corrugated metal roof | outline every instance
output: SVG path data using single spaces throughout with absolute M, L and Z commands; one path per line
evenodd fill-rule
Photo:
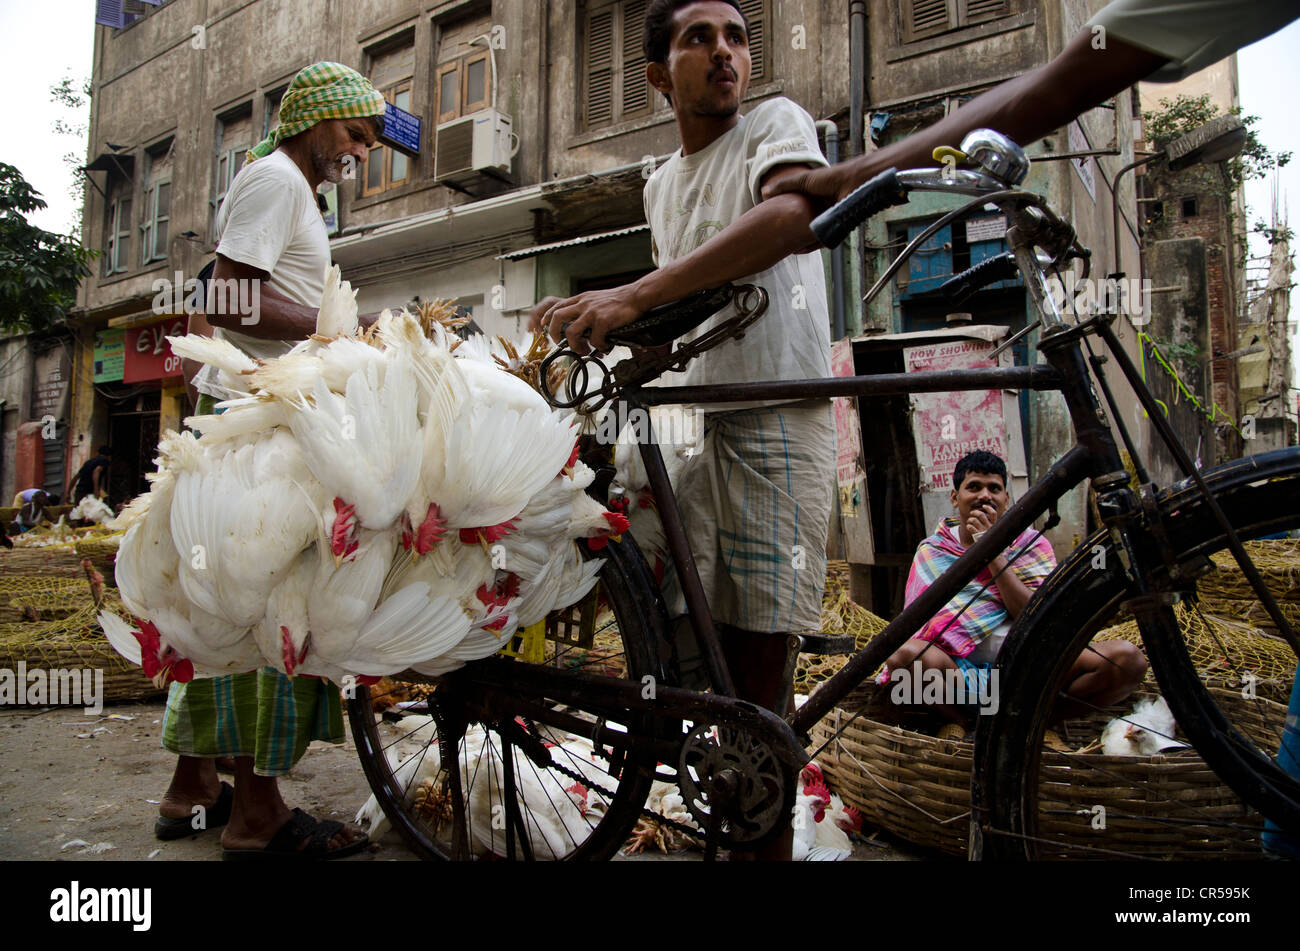
M 599 243 L 650 230 L 648 223 L 636 226 L 584 236 L 557 242 L 511 251 L 497 256 L 496 260 L 517 260 L 539 255 L 551 251 L 578 245 Z

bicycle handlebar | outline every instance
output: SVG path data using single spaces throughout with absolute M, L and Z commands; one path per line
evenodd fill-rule
M 854 228 L 870 217 L 892 206 L 906 203 L 908 199 L 906 192 L 899 180 L 897 171 L 891 168 L 864 183 L 844 199 L 825 211 L 811 222 L 811 229 L 821 243 L 829 249 L 838 246 Z
M 939 287 L 938 293 L 951 303 L 958 303 L 985 286 L 1003 280 L 1014 279 L 1020 272 L 1013 252 L 1006 251 L 989 258 L 955 275 Z

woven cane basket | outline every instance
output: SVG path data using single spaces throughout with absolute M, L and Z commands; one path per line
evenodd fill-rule
M 97 629 L 93 632 L 86 632 L 81 639 L 68 638 L 63 640 L 34 643 L 0 643 L 0 669 L 18 670 L 18 662 L 24 662 L 29 671 L 36 668 L 73 670 L 86 669 L 103 669 L 103 701 L 107 703 L 146 700 L 165 695 L 167 690 L 156 687 L 140 668 L 131 664 L 113 650 L 101 633 Z
M 84 570 L 78 567 L 76 576 L 0 574 L 0 669 L 17 670 L 20 661 L 29 669 L 103 669 L 103 697 L 106 702 L 141 700 L 165 694 L 147 678 L 139 667 L 132 665 L 112 649 L 99 626 L 97 615 L 100 608 L 124 614 L 116 589 L 104 587 L 98 607 Z
M 1229 859 L 1258 859 L 1262 817 L 1244 805 L 1190 749 L 1148 757 L 1109 756 L 1091 752 L 1063 753 L 1044 750 L 1041 763 L 1039 829 L 1044 857 L 1114 859 L 1121 855 Z M 848 802 L 858 807 L 869 823 L 907 841 L 954 855 L 967 853 L 973 743 L 941 739 L 869 716 L 888 705 L 882 691 L 868 684 L 851 695 L 812 730 L 812 749 L 828 744 L 817 757 L 833 787 Z M 1245 700 L 1235 691 L 1211 690 L 1237 726 L 1264 748 L 1278 748 L 1286 707 L 1264 698 Z M 1108 720 L 1131 711 L 1137 696 L 1126 704 L 1065 725 L 1061 734 L 1076 747 L 1097 737 Z M 851 713 L 865 706 L 868 712 L 850 723 Z

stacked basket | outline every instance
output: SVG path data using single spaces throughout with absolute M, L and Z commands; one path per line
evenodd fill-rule
M 28 670 L 100 669 L 104 672 L 103 699 L 108 702 L 147 699 L 164 693 L 137 668 L 115 652 L 102 634 L 96 616 L 99 606 L 120 612 L 124 611 L 112 586 L 112 559 L 120 536 L 102 535 L 75 543 L 43 548 L 22 548 L 0 552 L 0 669 L 17 670 L 21 661 Z
M 1136 696 L 1124 704 L 1066 724 L 1060 732 L 1079 752 L 1043 751 L 1041 759 L 1039 829 L 1047 856 L 1113 858 L 1119 855 L 1258 859 L 1262 817 L 1246 807 L 1190 749 L 1154 756 L 1110 756 L 1092 751 L 1105 723 L 1132 710 Z M 888 701 L 885 690 L 869 683 L 855 691 L 813 729 L 810 752 L 826 746 L 817 756 L 832 786 L 873 825 L 909 842 L 955 855 L 967 853 L 973 744 L 931 736 L 939 722 L 931 716 L 901 712 Z M 1229 719 L 1263 749 L 1277 749 L 1286 715 L 1285 705 L 1295 667 L 1291 650 L 1260 621 L 1258 602 L 1229 559 L 1215 555 L 1217 571 L 1199 581 L 1200 603 L 1179 604 L 1179 619 L 1193 658 Z M 1300 607 L 1300 542 L 1263 540 L 1246 546 L 1287 613 Z M 868 613 L 841 596 L 833 566 L 827 592 L 826 613 L 856 619 Z M 1130 621 L 1101 632 L 1100 638 L 1122 638 L 1141 643 L 1136 624 Z M 817 669 L 815 681 L 825 680 L 843 661 Z M 1251 689 L 1244 689 L 1238 672 L 1252 673 Z M 1143 692 L 1150 696 L 1156 687 L 1150 675 Z
M 1040 775 L 1040 829 L 1044 857 L 1110 859 L 1128 856 L 1258 859 L 1262 817 L 1246 808 L 1191 749 L 1153 756 L 1111 756 L 1093 752 L 1068 753 L 1043 750 Z M 812 750 L 827 745 L 817 757 L 835 791 L 862 811 L 865 821 L 902 839 L 954 855 L 967 853 L 973 744 L 935 737 L 872 717 L 872 712 L 884 716 L 882 690 L 866 685 L 847 699 L 812 730 Z M 1216 698 L 1240 729 L 1266 748 L 1277 748 L 1286 712 L 1281 704 L 1262 698 L 1244 700 L 1238 691 L 1215 689 Z M 1125 705 L 1067 724 L 1062 734 L 1082 744 L 1099 735 L 1107 720 L 1129 712 Z M 868 712 L 853 719 L 853 712 L 865 708 Z

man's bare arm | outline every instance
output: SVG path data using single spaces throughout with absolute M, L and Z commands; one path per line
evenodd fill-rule
M 315 332 L 318 310 L 294 301 L 268 286 L 269 274 L 265 271 L 218 254 L 213 281 L 257 281 L 259 306 L 255 314 L 247 315 L 236 313 L 212 313 L 212 296 L 210 291 L 207 321 L 211 326 L 233 331 L 255 338 L 279 340 L 302 340 Z M 249 300 L 250 296 L 244 295 L 243 300 Z M 236 308 L 216 308 L 232 310 Z
M 764 187 L 765 197 L 795 191 L 821 199 L 840 200 L 862 183 L 893 166 L 900 169 L 935 165 L 932 152 L 940 146 L 958 146 L 965 135 L 976 128 L 994 128 L 1022 145 L 1038 140 L 1158 69 L 1168 59 L 1107 35 L 1104 48 L 1094 50 L 1091 30 L 1081 31 L 1056 58 L 1044 65 L 996 87 L 958 109 L 943 120 L 903 140 L 829 168 L 808 170 Z
M 195 386 L 195 378 L 205 364 L 187 359 L 182 359 L 182 375 L 191 407 L 197 409 L 199 394 Z M 187 334 L 201 335 L 209 337 L 213 336 L 213 329 L 203 314 L 195 312 L 188 315 Z
M 996 577 L 996 585 L 1009 615 L 1013 619 L 1018 618 L 1032 596 L 1034 590 L 1024 583 L 1007 565 L 1005 555 L 1000 555 L 988 566 Z
M 218 254 L 212 280 L 259 280 L 259 306 L 255 321 L 247 322 L 249 315 L 208 313 L 204 322 L 209 328 L 218 327 L 262 339 L 285 340 L 302 340 L 315 333 L 318 310 L 298 303 L 268 286 L 269 273 Z M 358 321 L 362 328 L 369 328 L 379 317 L 379 313 L 359 314 Z M 190 332 L 203 333 L 201 328 Z
M 545 327 L 557 342 L 562 334 L 576 352 L 585 353 L 589 348 L 582 335 L 590 328 L 590 345 L 605 350 L 605 333 L 633 321 L 652 308 L 766 269 L 790 254 L 816 248 L 809 225 L 816 212 L 812 202 L 800 194 L 788 194 L 759 204 L 691 253 L 648 274 L 631 284 L 609 290 L 591 291 L 560 302 L 550 297 L 533 310 L 529 325 L 534 330 Z M 781 177 L 799 173 L 802 166 L 784 165 L 770 171 L 764 179 L 764 186 Z

